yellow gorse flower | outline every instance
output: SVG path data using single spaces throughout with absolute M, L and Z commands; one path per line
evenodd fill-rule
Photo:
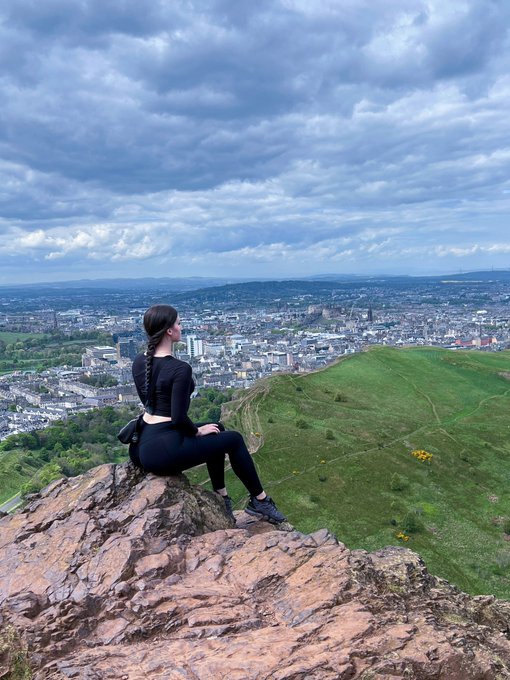
M 405 542 L 409 541 L 410 537 L 403 532 L 401 531 L 396 534 L 396 538 Z
M 410 453 L 419 460 L 423 462 L 430 462 L 434 455 L 424 450 L 414 450 Z

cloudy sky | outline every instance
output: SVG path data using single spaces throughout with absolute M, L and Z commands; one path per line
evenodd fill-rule
M 0 283 L 48 281 L 103 277 L 182 276 L 280 277 L 326 273 L 447 273 L 461 270 L 510 267 L 510 1 L 501 0 L 145 0 L 1 0 L 0 17 Z

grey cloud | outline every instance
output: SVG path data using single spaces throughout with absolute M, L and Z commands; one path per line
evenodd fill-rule
M 57 39 L 65 44 L 104 45 L 104 37 L 111 34 L 124 34 L 134 36 L 144 36 L 158 30 L 163 17 L 168 16 L 168 9 L 172 4 L 153 0 L 147 3 L 141 3 L 134 0 L 125 0 L 121 2 L 103 3 L 98 0 L 85 0 L 81 2 L 68 2 L 64 0 L 46 0 L 42 3 L 35 0 L 5 0 L 2 4 L 4 21 L 16 29 L 29 31 L 33 37 L 43 41 Z
M 386 249 L 400 251 L 419 234 L 423 245 L 447 242 L 440 227 L 446 224 L 457 239 L 467 219 L 481 226 L 465 243 L 487 243 L 482 237 L 489 212 L 496 232 L 506 211 L 509 169 L 507 113 L 510 93 L 507 77 L 510 6 L 501 1 L 470 0 L 457 8 L 436 0 L 374 2 L 367 0 L 291 0 L 232 3 L 226 0 L 118 3 L 6 0 L 0 9 L 0 157 L 0 218 L 5 229 L 48 235 L 35 248 L 28 239 L 25 251 L 44 264 L 45 258 L 123 258 L 128 243 L 140 243 L 137 262 L 155 257 L 145 244 L 146 232 L 170 235 L 160 251 L 168 258 L 177 248 L 198 258 L 206 251 L 221 257 L 274 258 L 279 248 L 291 259 L 299 249 L 313 249 L 314 257 L 369 257 Z M 94 236 L 90 241 L 80 235 L 84 229 Z M 403 233 L 387 231 L 398 225 Z
M 431 31 L 428 46 L 428 58 L 433 74 L 445 78 L 451 78 L 458 75 L 463 76 L 483 68 L 492 57 L 497 56 L 499 52 L 508 39 L 508 22 L 510 18 L 510 6 L 506 2 L 498 0 L 480 1 L 467 5 L 466 10 L 459 19 L 452 8 L 449 21 L 445 21 L 437 31 Z

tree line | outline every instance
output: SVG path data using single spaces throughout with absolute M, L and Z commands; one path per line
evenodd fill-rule
M 127 460 L 129 450 L 117 440 L 117 433 L 124 424 L 140 412 L 136 406 L 107 406 L 71 416 L 67 421 L 57 421 L 45 429 L 11 435 L 0 443 L 0 488 L 11 493 L 18 491 L 24 495 L 36 492 L 54 480 L 64 476 L 73 477 L 103 463 L 119 463 Z M 232 398 L 233 390 L 222 392 L 212 388 L 206 388 L 191 403 L 189 414 L 194 421 L 219 422 L 221 414 L 221 405 Z

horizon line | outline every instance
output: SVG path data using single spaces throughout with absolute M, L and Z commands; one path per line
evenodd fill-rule
M 194 281 L 215 280 L 224 282 L 229 279 L 233 283 L 241 282 L 274 281 L 302 281 L 319 278 L 323 279 L 350 278 L 407 278 L 411 279 L 428 278 L 435 278 L 459 276 L 464 277 L 471 274 L 476 274 L 496 272 L 510 272 L 510 267 L 493 267 L 489 269 L 461 270 L 451 272 L 420 274 L 397 273 L 393 274 L 381 273 L 366 273 L 362 274 L 348 273 L 334 273 L 298 275 L 264 277 L 222 276 L 170 276 L 109 277 L 38 281 L 18 283 L 6 283 L 0 282 L 0 288 L 10 288 L 27 287 L 43 285 L 58 285 L 87 283 L 114 282 L 161 281 Z

